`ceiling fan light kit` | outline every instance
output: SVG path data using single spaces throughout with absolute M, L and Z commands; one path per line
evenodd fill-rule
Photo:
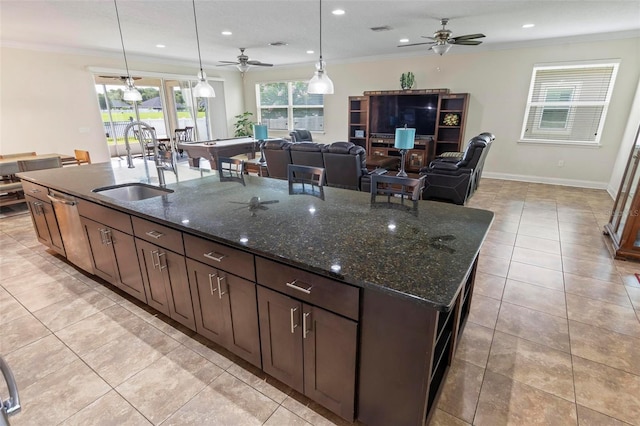
M 197 20 L 195 5 L 195 0 L 192 0 L 195 27 L 197 44 L 200 69 L 198 76 L 199 83 L 194 87 L 192 92 L 194 97 L 199 97 L 210 98 L 215 97 L 215 92 L 212 86 L 208 82 L 206 78 L 206 74 L 203 70 L 201 58 Z
M 320 27 L 319 36 L 319 60 L 316 64 L 316 70 L 313 77 L 311 79 L 308 84 L 307 93 L 312 94 L 334 94 L 334 86 L 332 81 L 327 74 L 325 70 L 326 65 L 323 59 L 322 52 L 322 0 L 319 0 Z
M 119 16 L 117 5 L 117 1 L 114 0 L 114 3 L 118 25 L 122 48 L 123 50 L 123 54 L 127 75 L 125 79 L 123 79 L 125 83 L 125 89 L 123 95 L 123 100 L 128 101 L 141 101 L 142 97 L 139 91 L 135 87 L 133 80 L 130 75 L 126 55 Z
M 452 45 L 448 44 L 444 43 L 446 44 L 437 44 L 432 46 L 431 49 L 432 50 L 436 53 L 441 56 L 448 52 L 450 49 Z

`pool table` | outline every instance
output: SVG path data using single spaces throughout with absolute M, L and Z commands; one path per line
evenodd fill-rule
M 226 157 L 231 157 L 242 154 L 246 154 L 250 160 L 255 158 L 255 153 L 259 148 L 259 142 L 251 137 L 238 137 L 240 138 L 219 139 L 206 141 L 190 142 L 182 142 L 178 143 L 178 149 L 182 149 L 187 153 L 190 167 L 199 167 L 199 162 L 200 158 L 205 158 L 210 162 L 212 170 L 217 168 L 217 158 L 221 156 Z

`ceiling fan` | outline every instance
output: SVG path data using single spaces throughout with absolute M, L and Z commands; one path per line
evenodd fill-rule
M 221 66 L 236 65 L 239 70 L 243 73 L 247 71 L 251 66 L 261 66 L 270 67 L 274 64 L 265 63 L 255 60 L 250 60 L 248 56 L 244 54 L 245 48 L 240 48 L 241 54 L 237 57 L 238 61 L 220 61 Z
M 433 37 L 421 36 L 433 41 L 428 42 L 416 43 L 399 45 L 398 47 L 406 47 L 411 46 L 431 44 L 430 49 L 442 56 L 444 54 L 450 49 L 453 44 L 462 45 L 478 45 L 483 42 L 474 39 L 486 37 L 484 34 L 472 34 L 455 37 L 451 37 L 452 33 L 451 31 L 445 28 L 450 18 L 442 18 L 441 21 L 442 29 L 437 30 L 433 35 Z

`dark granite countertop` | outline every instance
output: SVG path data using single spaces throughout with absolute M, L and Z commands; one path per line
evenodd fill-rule
M 396 209 L 371 207 L 369 193 L 325 187 L 325 201 L 309 195 L 289 195 L 286 181 L 254 176 L 245 176 L 246 186 L 236 182 L 220 182 L 216 174 L 166 186 L 175 191 L 167 195 L 134 202 L 119 201 L 91 192 L 94 188 L 134 181 L 148 182 L 148 172 L 141 168 L 137 177 L 114 171 L 109 163 L 20 173 L 21 178 L 82 198 L 165 224 L 196 235 L 206 236 L 269 258 L 274 259 L 362 287 L 373 286 L 442 310 L 450 309 L 493 220 L 493 212 L 437 202 L 420 201 L 417 213 Z M 252 212 L 247 205 L 252 197 L 259 197 L 261 202 L 271 202 Z

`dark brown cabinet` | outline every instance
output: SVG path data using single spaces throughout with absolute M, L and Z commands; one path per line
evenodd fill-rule
M 264 371 L 348 420 L 352 420 L 354 416 L 354 407 L 356 368 L 357 323 L 318 307 L 307 304 L 290 297 L 262 287 L 258 285 L 258 303 Z
M 60 232 L 54 211 L 51 203 L 28 195 L 25 196 L 38 240 L 60 254 L 64 256 L 65 252 Z
M 184 256 L 137 238 L 136 242 L 140 267 L 147 296 L 147 304 L 189 328 L 195 330 L 195 321 L 187 272 Z
M 468 103 L 468 94 L 442 94 L 439 99 L 438 120 L 436 128 L 435 145 L 435 155 L 439 155 L 445 152 L 457 152 L 461 151 L 463 137 Z
M 99 276 L 129 294 L 146 303 L 147 301 L 138 260 L 133 236 L 114 228 L 81 216 L 81 223 L 90 247 L 92 264 L 95 275 Z M 81 203 L 85 206 L 89 203 Z
M 187 266 L 195 315 L 195 322 L 197 332 L 210 340 L 219 344 L 261 369 L 260 337 L 259 332 L 255 283 L 226 272 L 187 258 Z

